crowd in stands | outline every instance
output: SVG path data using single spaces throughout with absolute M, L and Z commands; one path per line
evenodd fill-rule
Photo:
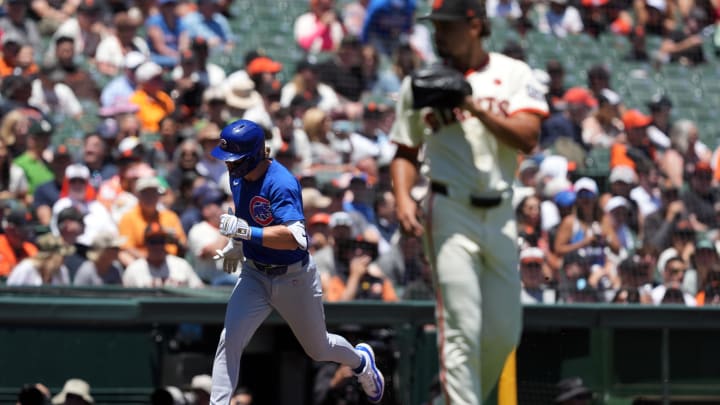
M 44 405 L 52 403 L 54 405 L 94 405 L 96 401 L 92 394 L 92 388 L 88 382 L 79 378 L 71 378 L 66 381 L 61 391 L 53 395 L 43 383 L 28 384 L 22 387 L 18 394 L 17 405 Z M 200 374 L 194 376 L 187 386 L 179 387 L 171 385 L 156 388 L 149 397 L 147 403 L 154 405 L 209 405 L 212 385 L 211 375 Z M 251 391 L 244 387 L 239 387 L 230 401 L 230 405 L 253 405 L 253 396 Z
M 238 274 L 228 275 L 212 257 L 227 241 L 217 231 L 219 216 L 232 205 L 226 165 L 209 155 L 224 125 L 242 117 L 263 125 L 271 157 L 291 170 L 301 182 L 310 245 L 328 301 L 432 299 L 431 277 L 422 239 L 399 232 L 388 170 L 395 149 L 388 136 L 394 122 L 394 98 L 404 77 L 417 67 L 438 61 L 428 25 L 415 20 L 424 5 L 412 0 L 307 1 L 307 11 L 297 17 L 289 40 L 306 55 L 293 66 L 281 63 L 274 49 L 240 49 L 244 40 L 233 31 L 233 0 L 73 1 L 4 0 L 0 20 L 0 117 L 0 201 L 1 205 L 0 274 L 8 287 L 50 285 L 153 287 L 176 286 L 196 288 L 233 285 Z M 627 103 L 613 87 L 623 79 L 602 63 L 587 69 L 585 86 L 565 86 L 565 74 L 575 68 L 552 59 L 543 66 L 532 66 L 544 86 L 552 114 L 543 124 L 538 149 L 520 159 L 514 202 L 517 211 L 523 302 L 613 302 L 711 304 L 720 302 L 719 219 L 717 145 L 703 143 L 694 121 L 674 114 L 672 100 L 660 93 L 642 105 Z M 704 43 L 720 14 L 720 7 L 715 0 L 487 0 L 488 24 L 506 20 L 521 36 L 535 30 L 554 37 L 609 34 L 630 38 L 633 58 L 691 66 L 706 63 Z M 94 123 L 80 135 L 60 133 L 69 122 Z M 241 51 L 244 66 L 237 68 L 215 62 Z M 523 59 L 525 49 L 510 43 L 501 52 Z M 424 178 L 413 191 L 419 203 L 429 190 Z M 656 50 L 646 45 L 652 36 L 662 38 Z

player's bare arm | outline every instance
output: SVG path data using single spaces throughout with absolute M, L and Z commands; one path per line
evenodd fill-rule
M 280 250 L 294 250 L 303 248 L 298 242 L 289 227 L 285 225 L 275 225 L 271 226 L 263 227 L 262 246 L 269 248 Z
M 519 112 L 510 116 L 505 116 L 488 111 L 481 107 L 481 101 L 472 99 L 470 95 L 462 107 L 480 120 L 498 140 L 525 153 L 530 153 L 537 146 L 542 119 L 539 115 L 529 112 Z
M 423 235 L 423 227 L 418 220 L 417 213 L 417 204 L 411 196 L 411 190 L 417 181 L 418 173 L 417 167 L 419 147 L 411 147 L 399 144 L 395 157 L 391 163 L 390 170 L 397 207 L 397 217 L 404 231 L 417 236 Z

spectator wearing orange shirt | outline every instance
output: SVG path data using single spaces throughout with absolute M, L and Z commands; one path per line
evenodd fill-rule
M 635 160 L 645 158 L 655 161 L 655 150 L 647 134 L 647 129 L 652 122 L 652 118 L 635 109 L 630 109 L 623 114 L 622 119 L 625 128 L 626 142 L 624 143 L 617 142 L 611 146 L 610 167 L 613 168 L 621 165 L 630 167 L 635 169 Z
M 30 214 L 24 208 L 16 208 L 3 218 L 2 225 L 4 233 L 0 235 L 0 277 L 7 277 L 13 268 L 21 261 L 26 258 L 34 256 L 38 250 L 36 246 L 27 240 L 30 239 L 30 230 L 27 224 L 30 218 Z
M 23 39 L 14 33 L 6 33 L 2 38 L 2 56 L 0 59 L 0 77 L 5 77 L 13 75 L 18 75 L 29 76 L 38 72 L 38 67 L 33 61 L 33 50 L 31 46 L 25 44 Z
M 123 215 L 119 222 L 118 227 L 121 236 L 125 237 L 126 241 L 120 253 L 120 259 L 123 265 L 127 266 L 138 258 L 147 258 L 148 250 L 145 240 L 145 232 L 149 223 L 158 222 L 168 236 L 165 246 L 167 253 L 177 256 L 183 256 L 186 244 L 186 236 L 178 216 L 172 211 L 159 205 L 159 200 L 165 189 L 157 177 L 152 176 L 139 178 L 135 184 L 135 191 L 138 198 L 138 204 Z
M 130 98 L 130 102 L 138 106 L 137 116 L 141 123 L 141 127 L 143 131 L 152 132 L 158 132 L 160 120 L 175 111 L 175 104 L 170 95 L 163 91 L 162 68 L 157 64 L 153 62 L 145 62 L 136 69 L 135 74 L 135 78 L 138 85 L 137 89 Z

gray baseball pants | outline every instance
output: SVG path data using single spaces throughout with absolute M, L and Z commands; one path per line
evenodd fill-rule
M 289 270 L 286 274 L 279 276 L 268 276 L 256 270 L 246 261 L 229 300 L 226 312 L 224 328 L 221 334 L 213 365 L 211 405 L 228 405 L 238 382 L 242 353 L 257 329 L 275 308 L 286 321 L 308 356 L 317 361 L 330 361 L 350 366 L 354 369 L 360 366 L 361 359 L 352 346 L 344 337 L 328 333 L 326 329 L 321 283 L 314 263 L 311 258 L 307 265 Z

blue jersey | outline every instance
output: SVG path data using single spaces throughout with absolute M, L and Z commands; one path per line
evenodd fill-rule
M 263 227 L 282 224 L 294 221 L 304 221 L 301 187 L 296 178 L 283 166 L 272 160 L 264 176 L 253 182 L 240 178 L 231 176 L 230 182 L 235 208 L 235 215 L 247 221 L 250 226 Z M 307 258 L 308 252 L 300 249 L 292 250 L 280 250 L 264 247 L 257 243 L 249 241 L 243 241 L 243 250 L 246 258 L 266 264 L 281 265 L 291 264 Z

